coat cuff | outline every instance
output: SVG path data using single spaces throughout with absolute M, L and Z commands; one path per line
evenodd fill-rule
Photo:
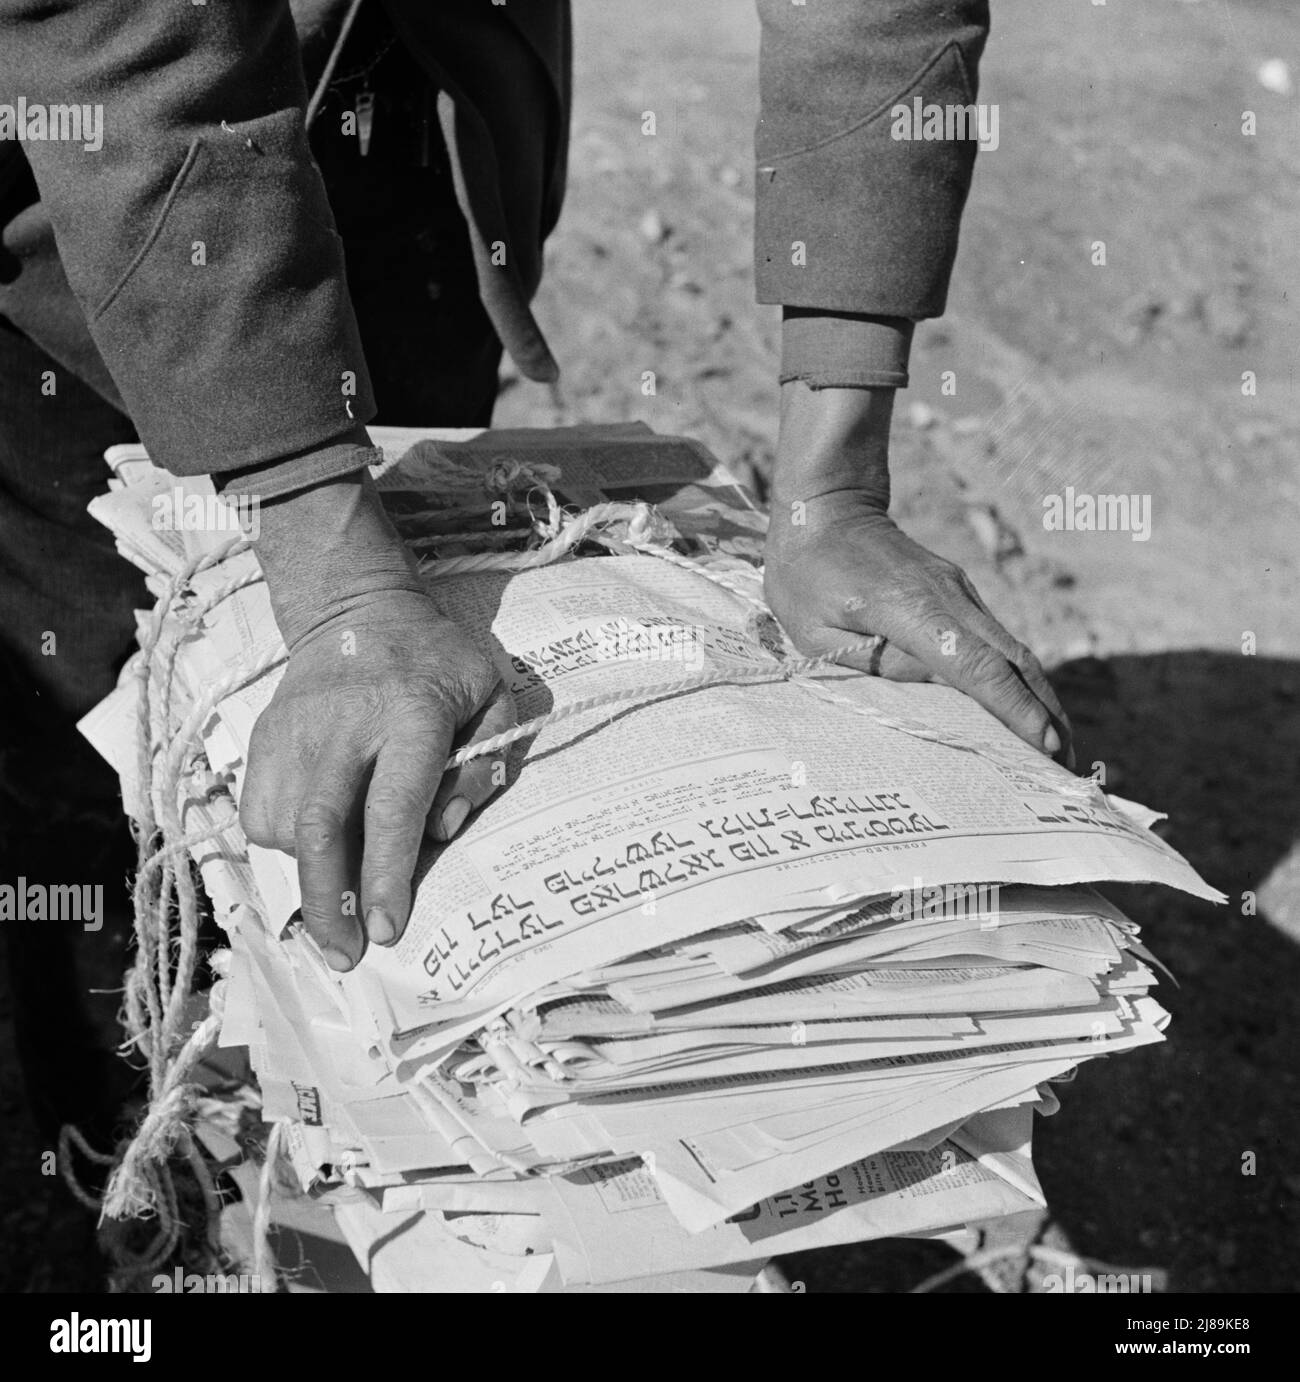
M 834 312 L 786 306 L 783 317 L 780 383 L 798 379 L 815 389 L 831 387 L 863 388 L 884 387 L 902 388 L 908 385 L 908 365 L 914 322 L 902 317 Z
M 354 434 L 349 433 L 321 446 L 264 464 L 215 473 L 211 477 L 218 493 L 233 496 L 248 496 L 263 501 L 282 497 L 380 463 L 384 459 L 382 450 L 356 438 Z

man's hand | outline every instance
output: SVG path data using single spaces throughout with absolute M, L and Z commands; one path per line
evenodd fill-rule
M 888 518 L 889 490 L 887 446 L 893 390 L 810 389 L 795 382 L 784 386 L 781 436 L 766 550 L 766 595 L 771 608 L 797 647 L 808 655 L 826 654 L 876 634 L 889 640 L 877 663 L 866 652 L 844 656 L 843 663 L 897 680 L 923 680 L 933 676 L 968 694 L 1028 743 L 1050 755 L 1069 759 L 1070 724 L 1037 659 L 994 619 L 963 570 L 914 543 Z
M 428 598 L 367 477 L 352 476 L 262 508 L 259 550 L 290 659 L 284 676 L 254 729 L 240 814 L 252 842 L 292 853 L 298 858 L 303 921 L 336 970 L 349 970 L 361 959 L 367 940 L 390 945 L 400 937 L 410 914 L 412 876 L 424 835 L 446 841 L 493 792 L 491 760 L 479 758 L 443 777 L 454 739 L 494 736 L 515 724 L 513 704 L 489 661 Z

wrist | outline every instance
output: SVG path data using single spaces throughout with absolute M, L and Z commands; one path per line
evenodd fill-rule
M 780 431 L 772 489 L 772 509 L 842 491 L 853 491 L 870 500 L 883 511 L 888 508 L 890 493 L 888 458 L 889 434 L 895 390 L 891 387 L 814 389 L 795 379 L 782 385 Z
M 764 565 L 769 578 L 792 575 L 847 541 L 857 546 L 865 540 L 887 542 L 900 532 L 879 502 L 855 487 L 831 491 L 804 500 L 772 501 L 764 547 Z
M 284 640 L 291 649 L 324 626 L 377 595 L 398 591 L 422 593 L 423 589 L 414 560 L 384 511 L 377 490 L 365 469 L 263 504 L 260 515 L 260 535 L 254 544 L 266 578 L 275 616 Z

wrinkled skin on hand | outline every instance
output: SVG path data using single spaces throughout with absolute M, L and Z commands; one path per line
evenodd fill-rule
M 287 670 L 253 731 L 240 816 L 251 842 L 295 854 L 299 866 L 303 921 L 335 969 L 348 971 L 361 959 L 367 940 L 390 945 L 400 937 L 410 916 L 412 876 L 423 839 L 447 840 L 459 830 L 469 812 L 493 795 L 493 755 L 477 758 L 442 777 L 457 742 L 499 734 L 515 724 L 514 707 L 494 668 L 463 632 L 417 589 L 368 592 L 293 642 Z
M 1001 627 L 961 568 L 920 546 L 899 530 L 871 494 L 847 488 L 810 499 L 800 507 L 774 501 L 766 552 L 765 590 L 769 605 L 796 646 L 807 655 L 827 654 L 876 633 L 889 640 L 876 666 L 868 652 L 848 653 L 841 662 L 896 680 L 938 679 L 968 694 L 1035 749 L 1071 762 L 1070 724 L 1035 655 Z

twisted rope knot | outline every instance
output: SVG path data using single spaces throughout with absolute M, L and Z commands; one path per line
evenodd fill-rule
M 657 513 L 650 505 L 640 502 L 635 505 L 634 512 L 628 523 L 627 540 L 630 545 L 639 546 L 661 539 L 662 523 L 657 523 L 658 517 Z
M 561 479 L 561 469 L 554 465 L 538 461 L 524 462 L 508 455 L 495 458 L 482 480 L 487 491 L 508 493 L 517 488 L 532 488 L 553 489 Z
M 564 522 L 564 514 L 553 492 L 561 477 L 561 469 L 555 465 L 538 461 L 525 462 L 510 456 L 496 457 L 483 478 L 483 486 L 490 493 L 510 493 L 519 489 L 527 491 L 525 500 L 532 518 L 531 494 L 537 490 L 541 491 L 547 507 L 547 518 L 545 522 L 534 519 L 534 528 L 544 540 L 550 540 L 559 535 Z
M 154 1099 L 134 1137 L 127 1146 L 120 1161 L 111 1174 L 103 1199 L 101 1218 L 131 1219 L 151 1217 L 160 1211 L 160 1191 L 155 1168 L 170 1155 L 185 1127 L 185 1120 L 192 1100 L 197 1096 L 198 1086 L 177 1084 L 160 1097 Z

